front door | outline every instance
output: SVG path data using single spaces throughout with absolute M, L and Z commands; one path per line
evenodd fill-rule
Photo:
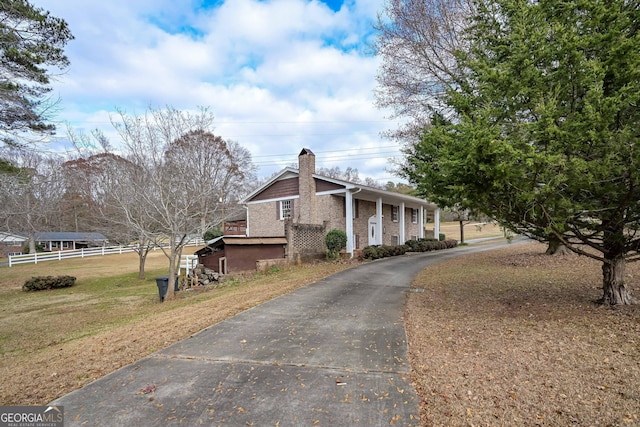
M 377 225 L 377 221 L 376 216 L 371 216 L 368 220 L 368 242 L 369 246 L 378 244 L 377 241 L 378 241 L 376 233 Z

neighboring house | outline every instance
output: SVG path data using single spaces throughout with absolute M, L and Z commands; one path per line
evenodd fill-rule
M 265 184 L 247 196 L 243 202 L 247 207 L 247 223 L 246 236 L 251 238 L 262 237 L 286 237 L 288 242 L 286 257 L 291 260 L 325 254 L 324 235 L 333 228 L 345 231 L 347 236 L 346 252 L 351 255 L 357 250 L 370 245 L 399 245 L 408 240 L 427 237 L 439 238 L 439 210 L 436 205 L 422 199 L 322 176 L 315 173 L 315 156 L 311 150 L 303 149 L 299 156 L 299 169 L 285 168 Z M 429 221 L 430 230 L 425 228 Z
M 28 241 L 26 237 L 20 235 L 5 233 L 0 232 L 0 257 L 7 257 L 11 255 L 17 255 L 22 254 L 23 248 L 27 245 Z
M 72 250 L 91 247 L 99 247 L 104 246 L 107 242 L 107 238 L 100 233 L 90 232 L 39 232 L 34 235 L 36 243 L 42 247 L 46 251 L 55 251 Z

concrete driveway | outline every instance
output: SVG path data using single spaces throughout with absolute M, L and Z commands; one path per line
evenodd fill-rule
M 410 367 L 406 359 L 407 345 L 402 316 L 405 298 L 415 275 L 429 264 L 471 252 L 490 249 L 507 243 L 501 241 L 486 245 L 396 257 L 372 262 L 344 271 L 244 312 L 94 382 L 51 403 L 64 406 L 66 426 L 134 426 L 138 427 L 170 425 L 199 426 L 419 426 L 418 407 L 419 401 L 409 380 Z

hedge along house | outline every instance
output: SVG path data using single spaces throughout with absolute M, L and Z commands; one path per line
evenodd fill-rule
M 352 256 L 355 251 L 370 245 L 399 245 L 410 239 L 430 237 L 439 238 L 439 210 L 436 205 L 422 199 L 322 176 L 315 173 L 315 156 L 311 150 L 304 148 L 298 156 L 298 169 L 285 168 L 265 184 L 246 197 L 243 201 L 247 209 L 247 237 L 262 237 L 285 236 L 287 240 L 287 257 L 290 261 L 308 257 L 325 256 L 324 235 L 333 228 L 345 231 L 347 238 L 346 252 Z

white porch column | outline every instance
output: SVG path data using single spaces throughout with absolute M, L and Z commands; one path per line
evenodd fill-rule
M 440 227 L 440 211 L 441 210 L 437 209 L 434 212 L 434 238 L 439 241 Z
M 355 247 L 353 227 L 353 197 L 351 192 L 348 188 L 345 193 L 345 222 L 346 226 L 345 232 L 347 236 L 347 241 L 346 252 L 353 258 L 354 247 Z
M 419 209 L 418 216 L 419 214 L 418 223 L 420 224 L 419 229 L 419 233 L 418 237 L 421 239 L 424 238 L 424 227 L 425 229 L 424 217 L 425 209 L 422 205 Z
M 245 235 L 246 237 L 250 237 L 250 231 L 249 226 L 250 222 L 249 217 L 249 207 L 248 205 L 244 205 L 244 207 L 246 211 L 246 220 Z M 206 245 L 206 242 L 205 243 Z
M 383 207 L 382 198 L 378 198 L 376 201 L 376 228 L 377 226 L 376 235 L 376 244 L 381 245 L 383 242 L 383 215 L 382 210 Z
M 405 204 L 403 201 L 400 205 L 399 210 L 399 229 L 398 242 L 400 245 L 404 244 L 406 240 L 405 235 L 405 215 L 406 217 L 405 208 Z

